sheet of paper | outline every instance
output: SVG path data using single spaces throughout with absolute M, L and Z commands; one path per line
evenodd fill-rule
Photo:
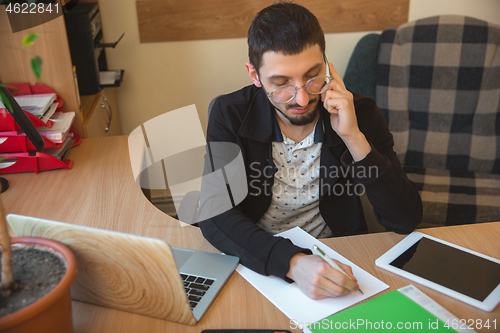
M 44 123 L 48 123 L 47 122 L 54 114 L 58 106 L 58 103 L 53 103 L 49 108 L 40 118 Z
M 263 276 L 241 265 L 238 266 L 237 271 L 251 284 L 258 290 L 287 316 L 298 324 L 303 327 L 309 323 L 313 323 L 342 310 L 376 294 L 390 287 L 389 286 L 365 271 L 319 241 L 300 228 L 297 227 L 277 235 L 291 240 L 295 245 L 313 250 L 313 245 L 317 245 L 330 257 L 350 266 L 351 267 L 360 287 L 363 291 L 364 295 L 358 292 L 353 292 L 345 296 L 320 300 L 313 300 L 304 295 L 294 283 L 290 284 L 277 277 L 271 276 Z
M 117 76 L 117 71 L 101 71 L 100 73 L 99 71 L 100 84 L 103 85 L 114 85 L 117 79 L 116 74 Z
M 52 93 L 50 94 L 39 94 L 19 96 L 14 97 L 15 99 L 22 108 L 44 108 L 51 104 L 55 99 L 56 98 L 56 94 Z
M 50 128 L 44 127 L 40 127 L 36 129 L 42 134 L 49 134 L 61 132 L 66 132 L 70 127 L 75 116 L 75 112 L 56 112 L 50 119 L 54 122 L 53 126 Z
M 21 108 L 26 111 L 31 113 L 36 116 L 41 116 L 50 106 L 54 102 L 56 98 L 56 94 L 53 93 L 49 94 L 39 94 L 31 95 L 15 96 L 14 98 Z M 0 100 L 0 108 L 6 108 L 1 101 Z

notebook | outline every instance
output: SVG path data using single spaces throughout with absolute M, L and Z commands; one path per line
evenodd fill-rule
M 64 244 L 74 253 L 78 263 L 78 274 L 71 288 L 72 299 L 185 324 L 194 325 L 203 315 L 236 267 L 239 261 L 237 257 L 194 250 L 171 247 L 165 242 L 158 239 L 40 219 L 11 214 L 6 217 L 16 237 L 40 237 L 54 240 Z
M 303 327 L 303 333 L 315 333 L 343 331 L 376 332 L 390 330 L 395 330 L 411 332 L 476 332 L 469 327 L 464 326 L 460 320 L 414 286 L 409 284 L 408 286 L 390 292 L 335 314 L 322 320 Z

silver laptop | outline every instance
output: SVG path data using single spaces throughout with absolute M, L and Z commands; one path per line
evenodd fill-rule
M 78 265 L 78 273 L 71 289 L 72 299 L 186 324 L 194 325 L 203 315 L 236 267 L 239 261 L 237 257 L 200 251 L 170 247 L 166 242 L 158 239 L 93 228 L 11 214 L 6 217 L 16 237 L 40 237 L 54 240 L 66 245 L 76 257 Z

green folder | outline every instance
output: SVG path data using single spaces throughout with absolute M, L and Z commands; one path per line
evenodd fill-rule
M 453 320 L 456 320 L 455 325 L 459 323 L 457 318 L 452 315 L 445 309 L 424 294 L 412 285 L 387 293 L 368 301 L 344 310 L 313 324 L 308 327 L 312 333 L 327 332 L 376 332 L 392 330 L 396 331 L 417 332 L 457 332 L 452 328 Z M 403 289 L 423 300 L 428 308 L 436 313 L 446 313 L 446 322 L 444 322 L 435 315 L 424 308 L 411 298 L 401 291 Z

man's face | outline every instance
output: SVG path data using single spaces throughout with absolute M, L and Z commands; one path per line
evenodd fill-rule
M 293 55 L 287 55 L 270 51 L 263 54 L 262 63 L 259 72 L 258 80 L 268 94 L 277 88 L 287 85 L 292 85 L 296 87 L 304 86 L 308 80 L 316 76 L 326 74 L 326 65 L 321 51 L 318 45 L 305 48 L 301 53 Z M 285 122 L 288 121 L 291 125 L 302 126 L 312 123 L 317 119 L 317 106 L 320 101 L 321 95 L 309 94 L 305 88 L 301 88 L 296 91 L 295 97 L 289 102 L 283 104 L 279 104 L 269 98 L 271 102 L 281 114 L 277 115 Z

